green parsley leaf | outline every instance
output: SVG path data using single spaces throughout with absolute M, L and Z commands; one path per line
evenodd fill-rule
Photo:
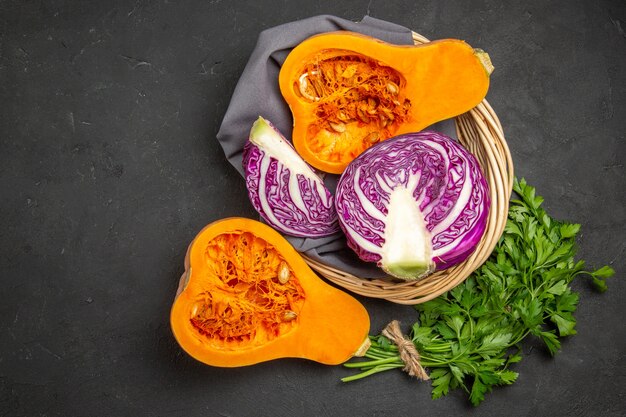
M 516 381 L 517 379 L 519 374 L 516 372 L 508 370 L 503 370 L 498 372 L 498 374 L 500 378 L 500 384 L 504 384 L 509 385 Z
M 497 332 L 486 335 L 481 341 L 481 345 L 474 351 L 484 357 L 494 356 L 503 349 L 509 346 L 509 342 L 511 341 L 512 337 L 511 333 L 500 331 L 502 332 Z
M 432 398 L 436 399 L 448 394 L 450 386 L 450 382 L 452 375 L 449 371 L 445 370 L 442 373 L 434 375 L 434 370 L 430 375 L 432 382 L 433 389 L 432 390 Z
M 555 334 L 551 331 L 541 331 L 540 334 L 541 338 L 549 350 L 552 355 L 556 354 L 560 348 L 560 342 Z
M 571 238 L 575 236 L 579 232 L 580 228 L 580 224 L 563 224 L 559 227 L 559 231 L 562 238 Z
M 614 269 L 608 266 L 605 266 L 595 271 L 590 274 L 592 276 L 594 285 L 598 291 L 602 292 L 607 291 L 608 287 L 605 280 L 613 276 L 615 272 Z
M 577 322 L 569 312 L 563 312 L 561 313 L 555 313 L 550 316 L 551 321 L 557 325 L 559 332 L 559 336 L 567 336 L 576 334 L 576 330 L 574 328 Z
M 572 312 L 576 310 L 577 305 L 579 301 L 579 297 L 577 293 L 573 293 L 569 288 L 557 299 L 556 306 L 557 310 L 563 312 L 567 311 L 568 312 Z
M 565 281 L 561 280 L 562 281 L 559 281 L 548 289 L 547 290 L 548 293 L 556 295 L 561 295 L 566 291 L 567 287 L 567 285 Z
M 603 266 L 603 267 L 591 273 L 591 275 L 597 278 L 602 278 L 604 279 L 612 277 L 615 273 L 614 269 L 608 266 Z
M 456 330 L 451 329 L 445 322 L 438 322 L 434 327 L 444 339 L 448 340 L 455 339 L 457 335 L 455 331 Z
M 470 395 L 470 399 L 471 403 L 475 406 L 479 405 L 484 399 L 484 394 L 488 391 L 488 387 L 481 380 L 478 376 L 474 378 Z

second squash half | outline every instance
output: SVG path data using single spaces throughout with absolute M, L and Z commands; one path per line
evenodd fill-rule
M 340 174 L 351 161 L 366 149 L 381 141 L 400 134 L 419 131 L 432 124 L 464 113 L 479 104 L 487 94 L 492 67 L 487 54 L 470 46 L 461 40 L 447 39 L 416 46 L 392 45 L 370 37 L 351 32 L 332 32 L 314 36 L 302 42 L 291 51 L 281 69 L 279 79 L 281 92 L 292 112 L 294 124 L 292 140 L 297 151 L 309 164 L 324 172 Z

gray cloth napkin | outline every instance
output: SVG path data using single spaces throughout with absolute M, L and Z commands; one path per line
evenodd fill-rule
M 413 44 L 411 30 L 402 26 L 366 16 L 359 23 L 328 15 L 320 15 L 270 28 L 260 33 L 256 46 L 237 84 L 217 136 L 228 160 L 243 177 L 242 156 L 243 147 L 247 140 L 252 123 L 261 115 L 272 123 L 290 140 L 293 123 L 291 113 L 279 90 L 278 79 L 280 68 L 291 49 L 309 37 L 320 33 L 341 30 L 346 30 L 369 35 L 393 44 Z M 363 262 L 348 248 L 343 234 L 338 233 L 324 238 L 314 239 L 285 236 L 296 250 L 324 263 L 363 278 L 381 278 L 387 276 L 374 265 Z M 329 189 L 333 192 L 338 178 L 334 175 L 326 175 L 325 182 Z M 445 127 L 438 130 L 451 130 Z

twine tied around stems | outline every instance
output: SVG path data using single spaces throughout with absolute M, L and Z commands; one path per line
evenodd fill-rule
M 403 370 L 410 375 L 424 381 L 430 379 L 420 362 L 420 356 L 412 341 L 406 338 L 401 331 L 399 322 L 397 320 L 393 320 L 383 329 L 382 334 L 393 342 L 398 348 L 401 360 L 405 363 Z

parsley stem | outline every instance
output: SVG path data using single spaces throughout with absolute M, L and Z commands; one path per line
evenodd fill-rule
M 523 331 L 520 336 L 515 339 L 514 341 L 510 342 L 508 347 L 511 347 L 516 345 L 520 342 L 529 334 L 530 334 L 530 330 L 525 330 L 527 331 Z
M 394 356 L 398 354 L 398 353 L 397 349 L 393 350 L 386 350 L 378 348 L 372 346 L 368 349 L 367 354 L 367 356 L 375 356 L 375 355 L 383 357 L 388 357 L 392 355 Z
M 381 365 L 355 375 L 349 376 L 341 379 L 342 382 L 348 382 L 358 380 L 374 374 L 380 372 L 403 367 L 405 364 L 388 364 L 384 365 Z
M 388 352 L 380 352 L 372 351 L 368 350 L 365 356 L 365 357 L 373 359 L 386 359 L 390 357 L 394 357 L 398 355 L 396 353 Z
M 353 362 L 349 363 L 345 363 L 344 366 L 348 368 L 369 368 L 385 364 L 394 363 L 403 364 L 400 358 L 396 356 L 397 357 L 391 357 L 384 359 L 380 359 L 371 361 Z
M 446 345 L 442 345 L 436 346 L 430 345 L 423 347 L 422 351 L 426 352 L 439 353 L 446 352 L 450 351 L 450 345 L 448 344 L 444 344 Z

